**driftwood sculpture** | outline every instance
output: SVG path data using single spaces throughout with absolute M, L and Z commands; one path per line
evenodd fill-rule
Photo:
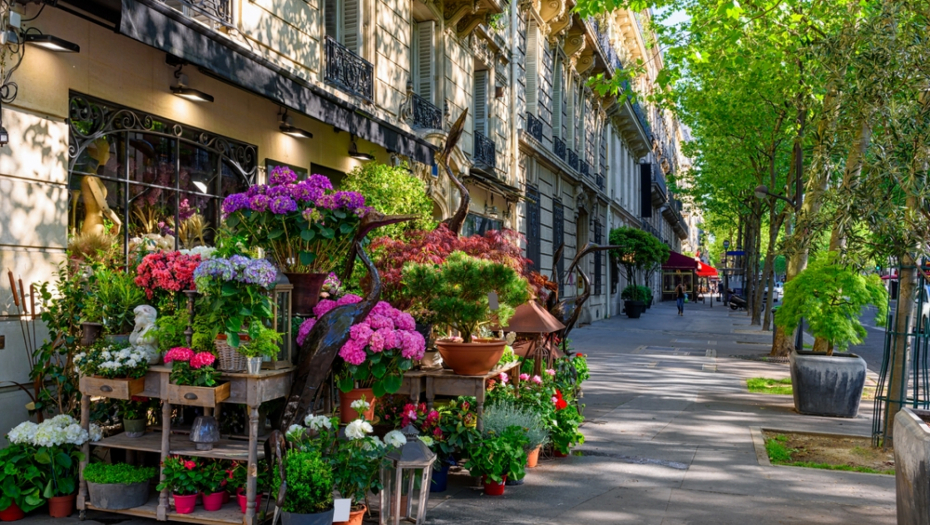
M 438 162 L 445 170 L 449 178 L 458 190 L 460 195 L 460 201 L 459 206 L 455 214 L 450 218 L 442 221 L 455 235 L 459 235 L 462 227 L 467 216 L 470 200 L 469 192 L 462 182 L 454 175 L 449 165 L 449 158 L 451 154 L 461 137 L 463 132 L 468 110 L 466 108 L 452 126 L 447 137 L 446 143 L 444 148 L 437 158 Z
M 584 283 L 584 292 L 572 300 L 574 304 L 573 310 L 569 319 L 562 322 L 567 326 L 559 335 L 560 339 L 564 342 L 577 322 L 580 315 L 583 304 L 587 301 L 591 294 L 590 280 L 582 270 L 578 267 L 578 272 Z M 605 246 L 600 246 L 593 243 L 589 243 L 581 250 L 576 255 L 569 267 L 567 274 L 570 275 L 576 268 L 584 257 L 589 254 L 599 251 L 603 251 L 618 248 L 618 246 L 609 245 Z M 563 313 L 569 300 L 563 300 L 558 302 L 556 309 Z M 567 353 L 567 349 L 563 347 L 563 351 Z

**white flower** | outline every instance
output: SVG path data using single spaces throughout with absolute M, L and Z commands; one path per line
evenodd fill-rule
M 359 412 L 363 412 L 367 411 L 370 407 L 370 403 L 363 399 L 359 399 L 352 402 L 350 406 L 353 409 Z
M 89 435 L 90 440 L 95 442 L 100 440 L 103 436 L 102 429 L 98 425 L 94 424 L 90 424 L 90 428 Z
M 345 431 L 346 437 L 353 440 L 365 438 L 368 433 L 374 432 L 371 424 L 362 419 L 357 419 L 348 424 Z
M 377 448 L 379 449 L 384 447 L 384 444 L 378 436 L 374 435 L 369 437 L 364 441 L 363 446 L 363 450 L 371 450 Z
M 392 430 L 385 435 L 384 439 L 384 443 L 388 446 L 392 447 L 397 448 L 401 447 L 407 443 L 407 440 L 403 433 L 397 430 Z
M 111 353 L 107 350 L 105 350 L 100 353 L 100 357 L 107 360 L 111 359 Z
M 422 442 L 427 446 L 429 447 L 433 446 L 434 442 L 433 438 L 429 436 L 418 436 L 418 439 Z
M 71 415 L 62 414 L 56 416 L 49 420 L 49 423 L 55 426 L 60 427 L 66 427 L 77 422 Z
M 12 429 L 7 436 L 10 442 L 16 444 L 33 444 L 34 438 L 38 425 L 30 421 L 24 421 Z
M 305 425 L 313 430 L 318 431 L 323 428 L 330 429 L 332 428 L 332 424 L 331 420 L 327 417 L 322 415 L 308 415 L 304 420 Z
M 304 432 L 304 428 L 297 424 L 293 424 L 287 429 L 286 436 L 291 439 L 298 439 L 302 437 Z

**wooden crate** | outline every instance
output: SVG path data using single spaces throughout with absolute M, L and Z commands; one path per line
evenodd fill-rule
M 121 378 L 111 379 L 92 376 L 82 376 L 80 380 L 80 389 L 85 395 L 96 396 L 125 400 L 129 400 L 133 396 L 142 393 L 145 387 L 145 377 L 134 379 L 127 379 Z
M 171 404 L 206 407 L 214 407 L 230 397 L 231 387 L 231 383 L 227 382 L 213 387 L 203 387 L 168 384 L 168 400 Z

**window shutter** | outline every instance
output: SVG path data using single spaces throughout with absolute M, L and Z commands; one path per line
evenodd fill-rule
M 417 62 L 416 66 L 417 92 L 421 97 L 432 103 L 433 99 L 432 93 L 434 54 L 433 38 L 435 21 L 425 21 L 417 23 L 416 43 L 418 56 L 416 58 Z
M 344 3 L 343 26 L 343 45 L 356 54 L 360 54 L 360 45 L 361 41 L 360 34 L 360 0 L 342 0 Z
M 526 36 L 527 41 L 526 46 L 526 98 L 527 110 L 531 115 L 537 116 L 538 82 L 538 72 L 537 61 L 538 53 L 538 29 L 534 20 L 531 20 L 527 25 Z
M 338 41 L 340 40 L 340 36 L 338 33 L 339 22 L 340 0 L 325 0 L 324 9 L 324 16 L 325 34 Z
M 574 143 L 575 131 L 575 124 L 576 119 L 575 112 L 575 99 L 573 94 L 573 90 L 570 86 L 567 90 L 566 102 L 567 100 L 567 110 L 566 114 L 567 118 L 566 134 L 565 141 L 568 148 L 575 149 Z M 571 86 L 570 82 L 568 85 Z
M 474 71 L 475 76 L 474 80 L 475 84 L 474 92 L 475 102 L 475 131 L 487 136 L 486 124 L 487 122 L 487 70 Z
M 552 123 L 553 135 L 562 139 L 562 131 L 561 127 L 562 119 L 562 61 L 560 56 L 556 55 L 554 68 L 553 83 L 553 101 L 552 105 L 553 109 Z M 557 46 L 552 52 L 558 53 Z

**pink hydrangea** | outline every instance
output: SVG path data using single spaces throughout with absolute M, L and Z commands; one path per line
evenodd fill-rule
M 327 299 L 321 299 L 313 309 L 314 316 L 318 319 L 336 307 L 337 305 L 336 301 L 331 300 Z
M 360 302 L 363 300 L 360 296 L 352 294 L 347 294 L 340 298 L 336 302 L 336 306 L 342 306 L 350 304 L 355 304 Z
M 385 328 L 390 329 L 394 329 L 395 327 L 394 323 L 390 317 L 384 315 L 370 314 L 368 317 L 368 323 L 370 324 L 371 328 L 376 330 Z
M 195 369 L 199 369 L 205 366 L 210 366 L 214 363 L 215 359 L 214 355 L 208 352 L 200 352 L 193 356 L 190 360 L 190 366 Z
M 194 352 L 190 348 L 182 347 L 176 347 L 169 350 L 164 357 L 164 361 L 166 364 L 175 361 L 186 362 L 190 361 L 193 356 L 194 358 Z
M 299 328 L 297 338 L 298 345 L 302 346 L 316 322 L 316 318 L 309 318 L 302 322 Z
M 390 304 L 384 301 L 379 301 L 371 311 L 372 314 L 381 315 L 391 315 L 391 312 L 395 310 Z
M 350 329 L 350 337 L 363 347 L 367 346 L 373 333 L 372 327 L 366 322 L 364 322 L 354 325 Z
M 425 341 L 422 335 L 417 332 L 404 331 L 406 332 L 397 332 L 403 334 L 403 342 L 401 346 L 401 353 L 404 358 L 409 359 L 422 359 L 425 352 Z
M 416 330 L 416 324 L 414 318 L 409 314 L 404 312 L 400 312 L 394 319 L 394 323 L 396 328 L 400 330 Z
M 346 362 L 353 365 L 360 365 L 365 361 L 366 357 L 364 346 L 360 346 L 357 341 L 351 339 L 344 344 L 339 353 L 340 357 Z
M 380 353 L 385 349 L 384 344 L 384 337 L 380 330 L 371 334 L 368 344 L 370 350 L 375 353 Z
M 402 338 L 399 338 L 394 330 L 383 328 L 376 331 L 376 333 L 383 339 L 383 349 L 388 350 L 400 348 L 402 344 Z

